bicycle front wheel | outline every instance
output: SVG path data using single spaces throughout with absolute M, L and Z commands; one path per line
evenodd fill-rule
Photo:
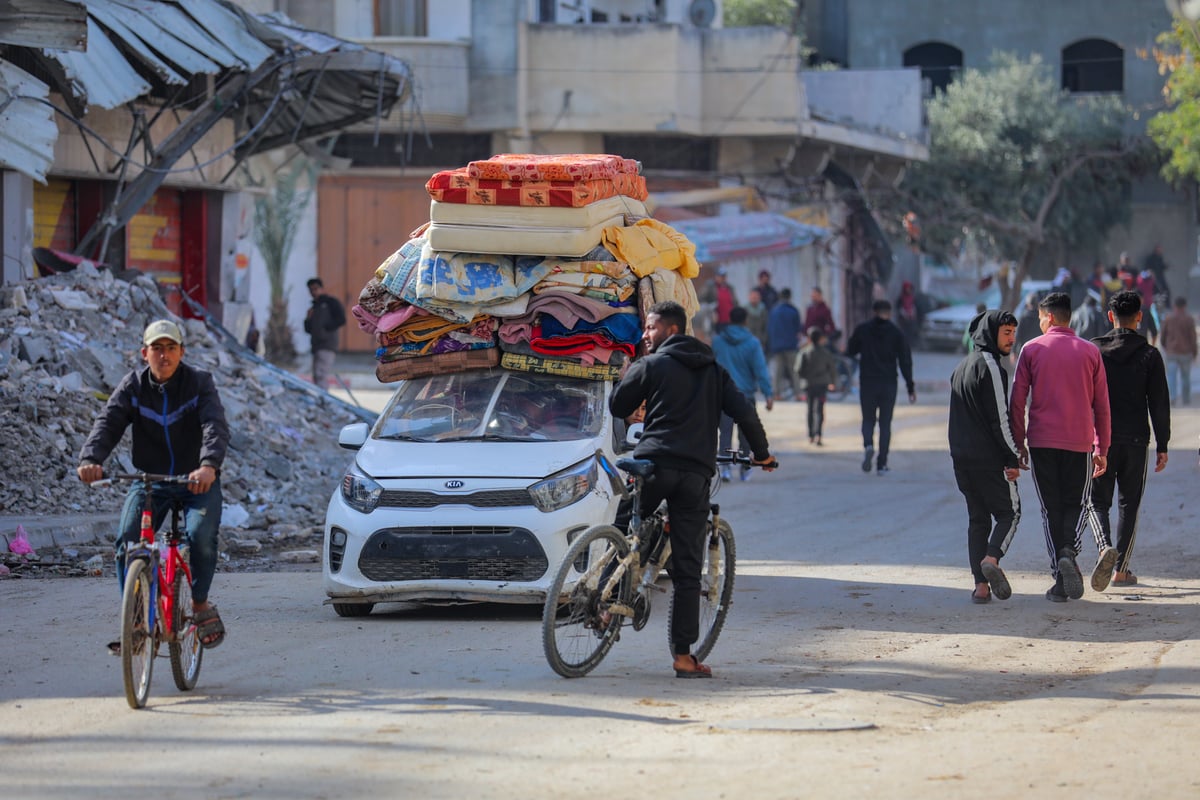
M 701 575 L 699 607 L 699 639 L 693 647 L 693 655 L 700 661 L 705 660 L 712 651 L 721 632 L 732 602 L 735 576 L 736 550 L 732 528 L 721 518 L 715 528 L 710 523 Z M 668 648 L 672 644 L 670 625 L 668 625 Z M 674 602 L 674 596 L 672 592 L 672 607 Z
M 121 657 L 126 699 L 130 707 L 136 709 L 144 707 L 148 696 L 155 653 L 155 634 L 152 617 L 155 601 L 151 575 L 152 566 L 145 560 L 137 559 L 127 565 L 122 606 L 121 625 Z
M 175 599 L 171 622 L 174 635 L 168 646 L 173 678 L 178 690 L 189 691 L 195 687 L 202 661 L 203 650 L 194 620 L 194 609 L 191 589 L 182 569 L 178 569 L 175 574 L 172 588 Z
M 591 528 L 572 543 L 548 592 L 543 611 L 543 646 L 548 663 L 557 674 L 570 678 L 584 676 L 600 663 L 617 639 L 623 616 L 609 613 L 610 606 L 617 603 L 628 605 L 632 597 L 632 578 L 623 568 L 617 578 L 619 562 L 629 554 L 629 545 L 624 535 L 615 526 L 603 525 Z

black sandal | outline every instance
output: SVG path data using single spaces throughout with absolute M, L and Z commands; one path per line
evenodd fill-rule
M 202 646 L 206 649 L 212 649 L 220 645 L 225 637 L 225 628 L 215 605 L 210 607 L 196 613 L 194 619 L 197 629 L 197 635 Z

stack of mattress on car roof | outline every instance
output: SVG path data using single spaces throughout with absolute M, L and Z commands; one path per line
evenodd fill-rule
M 434 175 L 425 185 L 431 197 L 430 219 L 375 271 L 352 311 L 360 327 L 377 338 L 377 377 L 384 382 L 500 364 L 507 368 L 604 380 L 614 378 L 638 345 L 644 309 L 654 302 L 673 298 L 694 314 L 699 307 L 691 281 L 699 272 L 694 245 L 671 227 L 648 217 L 645 207 L 646 186 L 637 161 L 602 154 L 544 155 L 503 154 Z

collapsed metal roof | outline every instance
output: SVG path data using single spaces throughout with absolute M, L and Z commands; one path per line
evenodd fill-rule
M 287 144 L 327 135 L 367 119 L 382 117 L 411 95 L 411 70 L 404 61 L 328 35 L 300 28 L 279 14 L 254 16 L 225 0 L 86 0 L 86 50 L 68 49 L 81 37 L 69 35 L 58 19 L 44 13 L 48 0 L 0 0 L 0 17 L 21 33 L 21 42 L 0 45 L 0 163 L 43 181 L 53 159 L 53 143 L 29 135 L 31 124 L 43 131 L 47 118 L 54 127 L 47 91 L 59 94 L 66 107 L 56 111 L 81 124 L 89 106 L 112 109 L 140 100 L 186 112 L 186 135 L 168 137 L 171 145 L 136 180 L 171 166 L 218 121 L 227 116 L 235 121 L 237 160 Z M 214 75 L 213 90 L 195 89 L 197 78 Z M 65 8 L 80 6 L 67 0 L 51 0 Z M 4 35 L 0 41 L 11 42 L 16 36 Z

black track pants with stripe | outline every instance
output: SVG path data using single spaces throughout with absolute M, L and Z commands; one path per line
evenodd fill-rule
M 966 469 L 956 466 L 954 472 L 958 487 L 966 500 L 968 516 L 968 553 L 971 571 L 976 584 L 987 582 L 979 567 L 984 557 L 990 555 L 999 559 L 1006 553 L 1020 520 L 1020 500 L 1016 483 L 1007 479 L 1002 468 Z
M 1034 483 L 1042 508 L 1043 527 L 1053 576 L 1058 577 L 1057 557 L 1064 547 L 1075 554 L 1079 552 L 1084 504 L 1091 483 L 1092 467 L 1092 454 L 1051 448 L 1030 448 L 1030 461 Z
M 1098 549 L 1113 545 L 1110 523 L 1110 512 L 1115 490 L 1118 497 L 1118 520 L 1116 546 L 1119 553 L 1116 569 L 1122 572 L 1128 571 L 1137 531 L 1138 518 L 1148 472 L 1149 459 L 1148 448 L 1142 445 L 1112 444 L 1109 449 L 1106 473 L 1092 480 L 1087 506 L 1087 519 L 1090 523 Z

